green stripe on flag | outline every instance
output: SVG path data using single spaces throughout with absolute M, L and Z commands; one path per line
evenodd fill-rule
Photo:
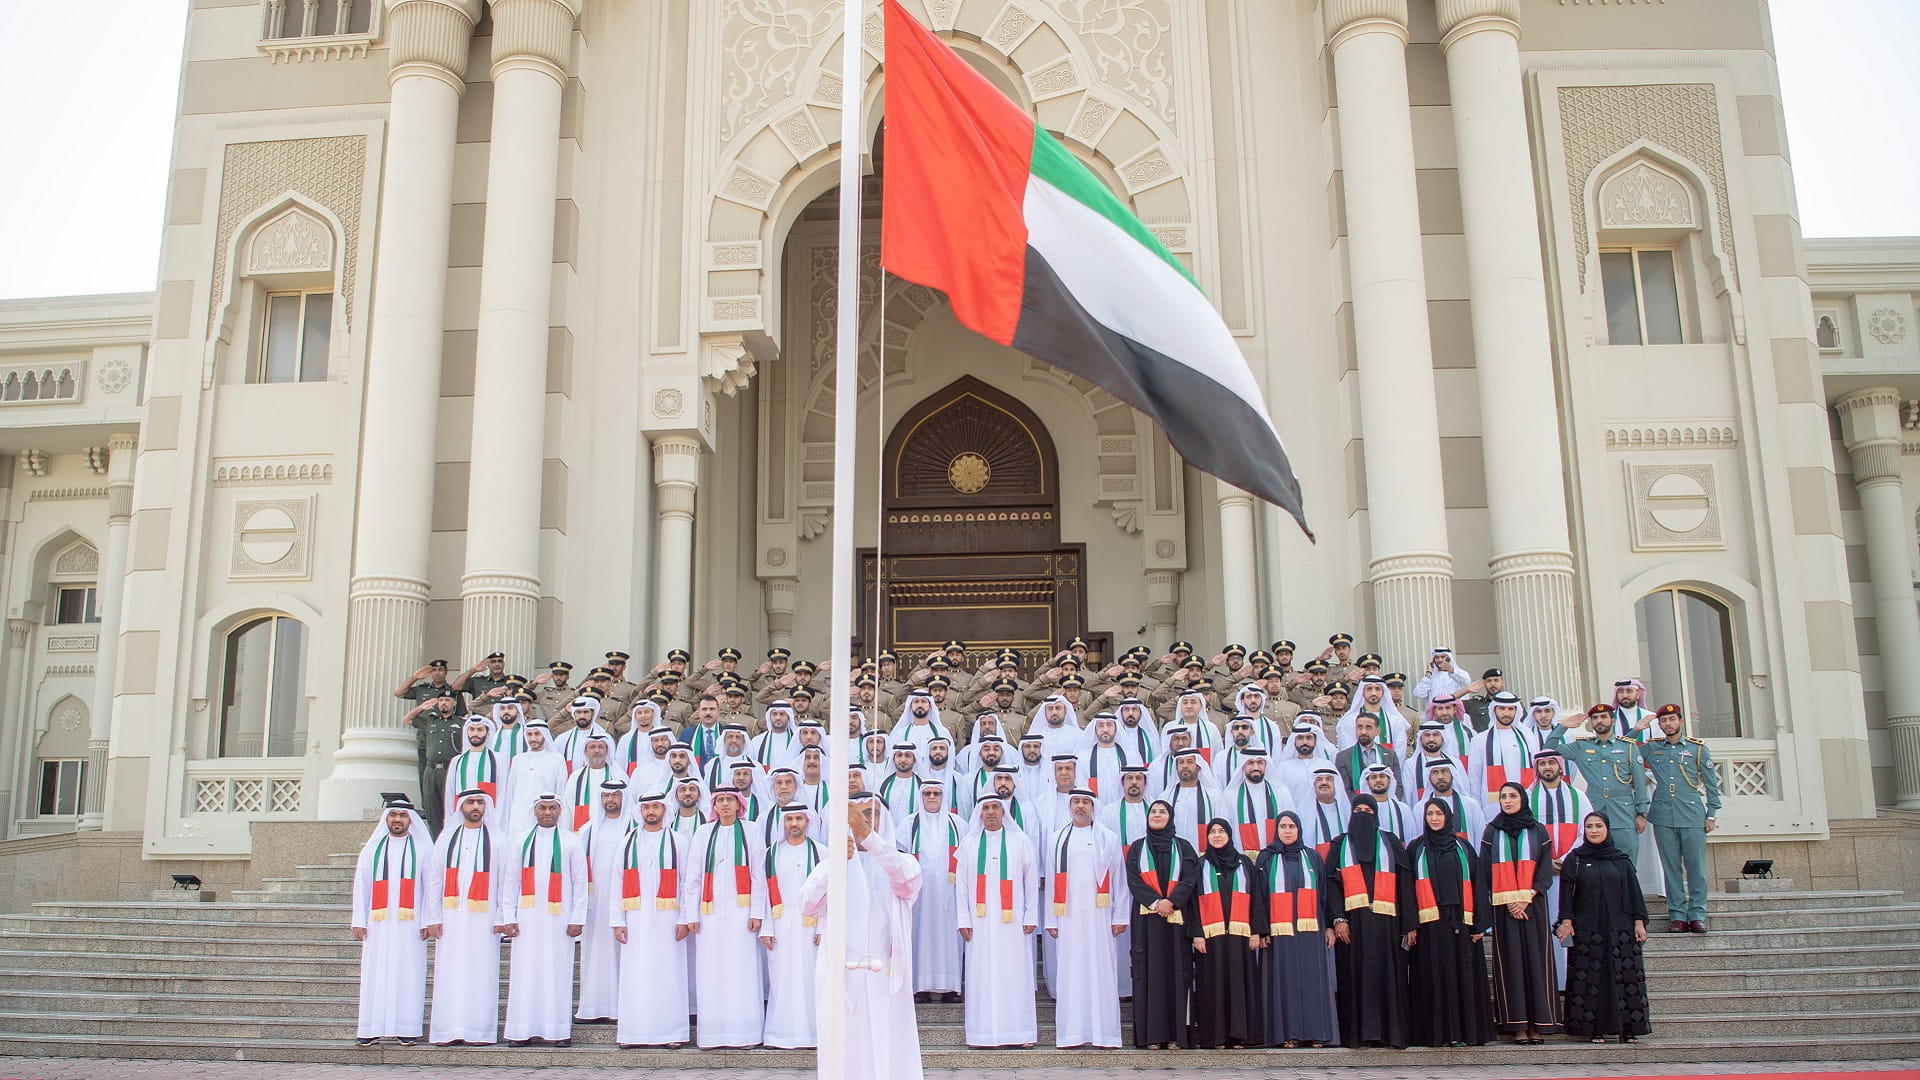
M 1198 284 L 1186 268 L 1168 251 L 1136 216 L 1130 211 L 1081 163 L 1042 127 L 1036 125 L 1030 173 L 1101 215 L 1170 266 L 1198 288 Z

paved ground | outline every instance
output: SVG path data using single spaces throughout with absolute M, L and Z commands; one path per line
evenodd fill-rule
M 179 1080 L 362 1080 L 445 1077 L 446 1069 L 408 1066 L 301 1065 L 274 1063 L 141 1061 L 59 1058 L 0 1057 L 0 1080 Z M 1500 1080 L 1520 1076 L 1550 1080 L 1611 1076 L 1740 1075 L 1766 1073 L 1828 1073 L 1901 1071 L 1920 1076 L 1920 1061 L 1786 1062 L 1567 1067 L 1548 1064 L 1551 1055 L 1543 1051 L 1541 1065 L 1520 1070 L 1509 1067 L 1455 1067 L 1444 1070 L 1450 1080 Z M 1419 1051 L 1410 1051 L 1406 1069 L 1345 1068 L 1228 1070 L 1118 1069 L 1102 1073 L 1103 1080 L 1429 1080 L 1432 1071 L 1421 1066 Z M 484 1069 L 484 1080 L 630 1080 L 633 1070 L 588 1067 L 508 1068 Z M 928 1071 L 926 1080 L 1085 1080 L 1086 1070 L 1065 1069 L 993 1070 Z M 675 1072 L 674 1080 L 789 1080 L 815 1080 L 812 1071 L 778 1070 L 759 1071 L 694 1069 Z

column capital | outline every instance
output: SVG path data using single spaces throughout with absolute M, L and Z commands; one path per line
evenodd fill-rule
M 1387 33 L 1398 37 L 1404 45 L 1409 39 L 1407 0 L 1323 0 L 1323 15 L 1330 49 L 1336 49 L 1348 39 L 1366 33 Z
M 1517 40 L 1520 34 L 1520 0 L 1437 0 L 1436 7 L 1443 50 L 1448 49 L 1465 37 L 1483 31 L 1495 31 L 1509 34 Z
M 571 49 L 572 30 L 583 0 L 491 0 L 493 22 L 491 75 L 497 80 L 505 71 L 520 69 L 538 70 L 563 83 Z
M 457 92 L 463 92 L 471 34 L 481 12 L 481 0 L 389 0 L 387 34 L 390 52 L 390 83 L 412 76 L 433 78 L 448 84 Z
M 1856 486 L 1882 482 L 1899 482 L 1903 431 L 1900 414 L 1900 393 L 1892 387 L 1882 386 L 1866 388 L 1844 395 L 1835 402 L 1833 408 L 1840 418 L 1843 443 L 1852 461 Z

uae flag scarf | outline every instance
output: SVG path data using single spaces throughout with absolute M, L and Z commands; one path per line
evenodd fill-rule
M 494 750 L 473 751 L 469 750 L 462 753 L 456 760 L 452 769 L 456 778 L 453 788 L 456 792 L 477 789 L 485 792 L 497 805 L 499 796 L 498 788 L 500 757 Z
M 491 830 L 483 826 L 477 830 L 478 842 L 470 869 L 471 875 L 465 898 L 466 909 L 479 913 L 489 908 L 491 871 L 493 858 Z M 442 904 L 444 909 L 455 909 L 461 906 L 459 882 L 462 868 L 460 863 L 465 827 L 453 830 L 447 848 Z
M 1298 855 L 1298 883 L 1288 880 L 1295 876 L 1288 871 L 1289 860 L 1283 856 L 1273 856 L 1269 865 L 1269 897 L 1271 930 L 1272 936 L 1291 936 L 1296 933 L 1308 933 L 1320 930 L 1318 889 L 1319 881 L 1311 861 L 1303 849 Z
M 1251 937 L 1250 898 L 1244 882 L 1244 865 L 1238 865 L 1223 879 L 1210 859 L 1205 864 L 1198 903 L 1203 935 L 1213 937 L 1229 934 L 1244 937 Z
M 957 817 L 949 813 L 943 815 L 947 829 L 947 879 L 949 884 L 957 883 L 957 851 L 960 840 Z M 921 855 L 923 815 L 915 813 L 910 830 L 910 850 L 917 858 Z
M 1415 888 L 1418 907 L 1418 922 L 1422 924 L 1439 921 L 1439 904 L 1433 878 L 1431 859 L 1424 844 L 1415 861 Z M 1463 925 L 1475 926 L 1474 892 L 1471 867 L 1464 844 L 1457 842 L 1453 845 L 1451 858 L 1458 862 Z
M 1334 861 L 1341 867 L 1345 911 L 1368 907 L 1376 914 L 1390 916 L 1397 915 L 1396 877 L 1393 858 L 1385 842 L 1387 834 L 1383 829 L 1375 834 L 1375 868 L 1372 891 L 1370 895 L 1362 865 L 1354 858 L 1351 836 L 1343 836 L 1337 841 L 1338 851 Z
M 1147 227 L 1058 141 L 894 0 L 885 0 L 886 164 L 883 181 L 882 264 L 887 272 L 945 292 L 961 325 L 1097 384 L 1153 419 L 1188 463 L 1284 508 L 1306 529 L 1299 486 L 1250 368 L 1230 330 L 1188 271 Z
M 541 828 L 531 830 L 523 844 L 519 862 L 521 878 L 519 904 L 520 908 L 532 908 L 539 900 L 538 867 L 541 861 L 538 850 Z M 545 861 L 547 869 L 546 909 L 549 914 L 559 915 L 563 907 L 564 881 L 563 869 L 564 865 L 561 830 L 555 827 L 551 832 L 550 850 Z
M 1158 898 L 1170 900 L 1171 891 L 1179 881 L 1181 868 L 1180 844 L 1176 841 L 1171 848 L 1170 863 L 1166 876 L 1163 880 L 1154 865 L 1148 838 L 1136 842 L 1135 869 L 1142 881 Z M 1169 924 L 1184 925 L 1184 916 L 1177 908 L 1167 917 Z M 1149 907 L 1141 906 L 1139 913 L 1144 915 L 1149 913 Z
M 409 834 L 405 839 L 405 847 L 401 857 L 401 876 L 395 889 L 390 878 L 389 845 L 391 836 L 382 836 L 374 851 L 374 879 L 372 883 L 369 920 L 374 922 L 385 921 L 391 909 L 397 921 L 411 921 L 415 919 L 418 884 L 418 854 L 414 838 Z
M 678 908 L 678 876 L 677 848 L 670 830 L 663 828 L 658 831 L 658 848 L 656 858 L 657 875 L 655 909 L 665 911 Z M 642 902 L 640 843 L 651 834 L 642 829 L 634 829 L 628 833 L 623 860 L 621 905 L 623 910 L 637 910 Z
M 1014 889 L 1010 874 L 1010 862 L 1007 843 L 1007 827 L 997 830 L 999 845 L 998 884 L 998 903 L 1001 922 L 1012 923 L 1014 915 Z M 974 876 L 975 918 L 985 918 L 988 911 L 987 877 L 989 833 L 982 830 L 977 850 L 976 872 Z
M 786 845 L 784 841 L 768 848 L 766 855 L 765 874 L 769 895 L 769 920 L 779 920 L 784 913 L 784 901 L 776 866 L 777 853 Z M 805 839 L 804 868 L 800 878 L 804 882 L 818 863 L 818 847 L 812 839 Z M 815 917 L 802 915 L 802 926 L 813 926 L 818 923 Z
M 1534 898 L 1533 883 L 1535 879 L 1536 863 L 1533 857 L 1531 829 L 1518 829 L 1514 831 L 1493 830 L 1492 900 L 1495 904 L 1528 903 Z
M 709 842 L 705 856 L 701 905 L 701 914 L 710 914 L 714 911 L 715 873 L 717 853 L 723 834 L 730 833 L 732 842 L 732 864 L 737 907 L 749 907 L 751 900 L 751 866 L 749 862 L 744 821 L 737 819 L 731 827 L 716 824 L 709 836 Z
M 1052 906 L 1054 915 L 1066 915 L 1068 898 L 1068 875 L 1066 871 L 1068 846 L 1077 827 L 1062 828 L 1054 862 Z M 1096 890 L 1095 905 L 1098 909 L 1111 907 L 1111 868 L 1103 868 Z

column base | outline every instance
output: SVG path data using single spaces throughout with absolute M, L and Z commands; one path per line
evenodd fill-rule
M 1452 571 L 1451 556 L 1443 552 L 1416 552 L 1374 560 L 1371 571 L 1376 642 L 1374 651 L 1380 652 L 1388 665 L 1412 674 L 1422 670 L 1434 647 L 1454 645 L 1454 626 L 1451 604 Z
M 1153 571 L 1146 574 L 1150 639 L 1156 648 L 1161 648 L 1177 634 L 1179 605 L 1181 596 L 1182 573 L 1178 571 Z
M 798 579 L 789 577 L 763 579 L 763 605 L 770 648 L 791 648 L 794 617 L 797 601 Z M 868 654 L 875 654 L 880 646 L 875 642 L 868 645 Z
M 1574 569 L 1571 554 L 1563 551 L 1530 551 L 1497 556 L 1489 562 L 1494 598 L 1500 657 L 1510 687 L 1523 688 L 1528 695 L 1544 693 L 1571 708 L 1584 699 L 1585 687 L 1581 674 L 1574 614 Z
M 319 787 L 316 816 L 322 820 L 361 820 L 367 811 L 381 807 L 381 792 L 404 792 L 416 800 L 420 799 L 417 742 L 410 728 L 355 728 L 344 732 L 340 749 L 334 755 L 332 771 Z
M 470 662 L 496 650 L 505 653 L 510 670 L 530 670 L 537 662 L 534 657 L 539 591 L 539 579 L 523 575 L 496 571 L 473 571 L 464 576 L 462 584 L 462 662 Z
M 1920 716 L 1897 716 L 1888 718 L 1891 755 L 1895 772 L 1895 808 L 1903 810 L 1920 810 Z
M 94 739 L 89 741 L 87 768 L 88 779 L 83 794 L 83 811 L 76 825 L 76 831 L 98 831 L 103 828 L 108 746 L 108 742 L 100 739 Z

